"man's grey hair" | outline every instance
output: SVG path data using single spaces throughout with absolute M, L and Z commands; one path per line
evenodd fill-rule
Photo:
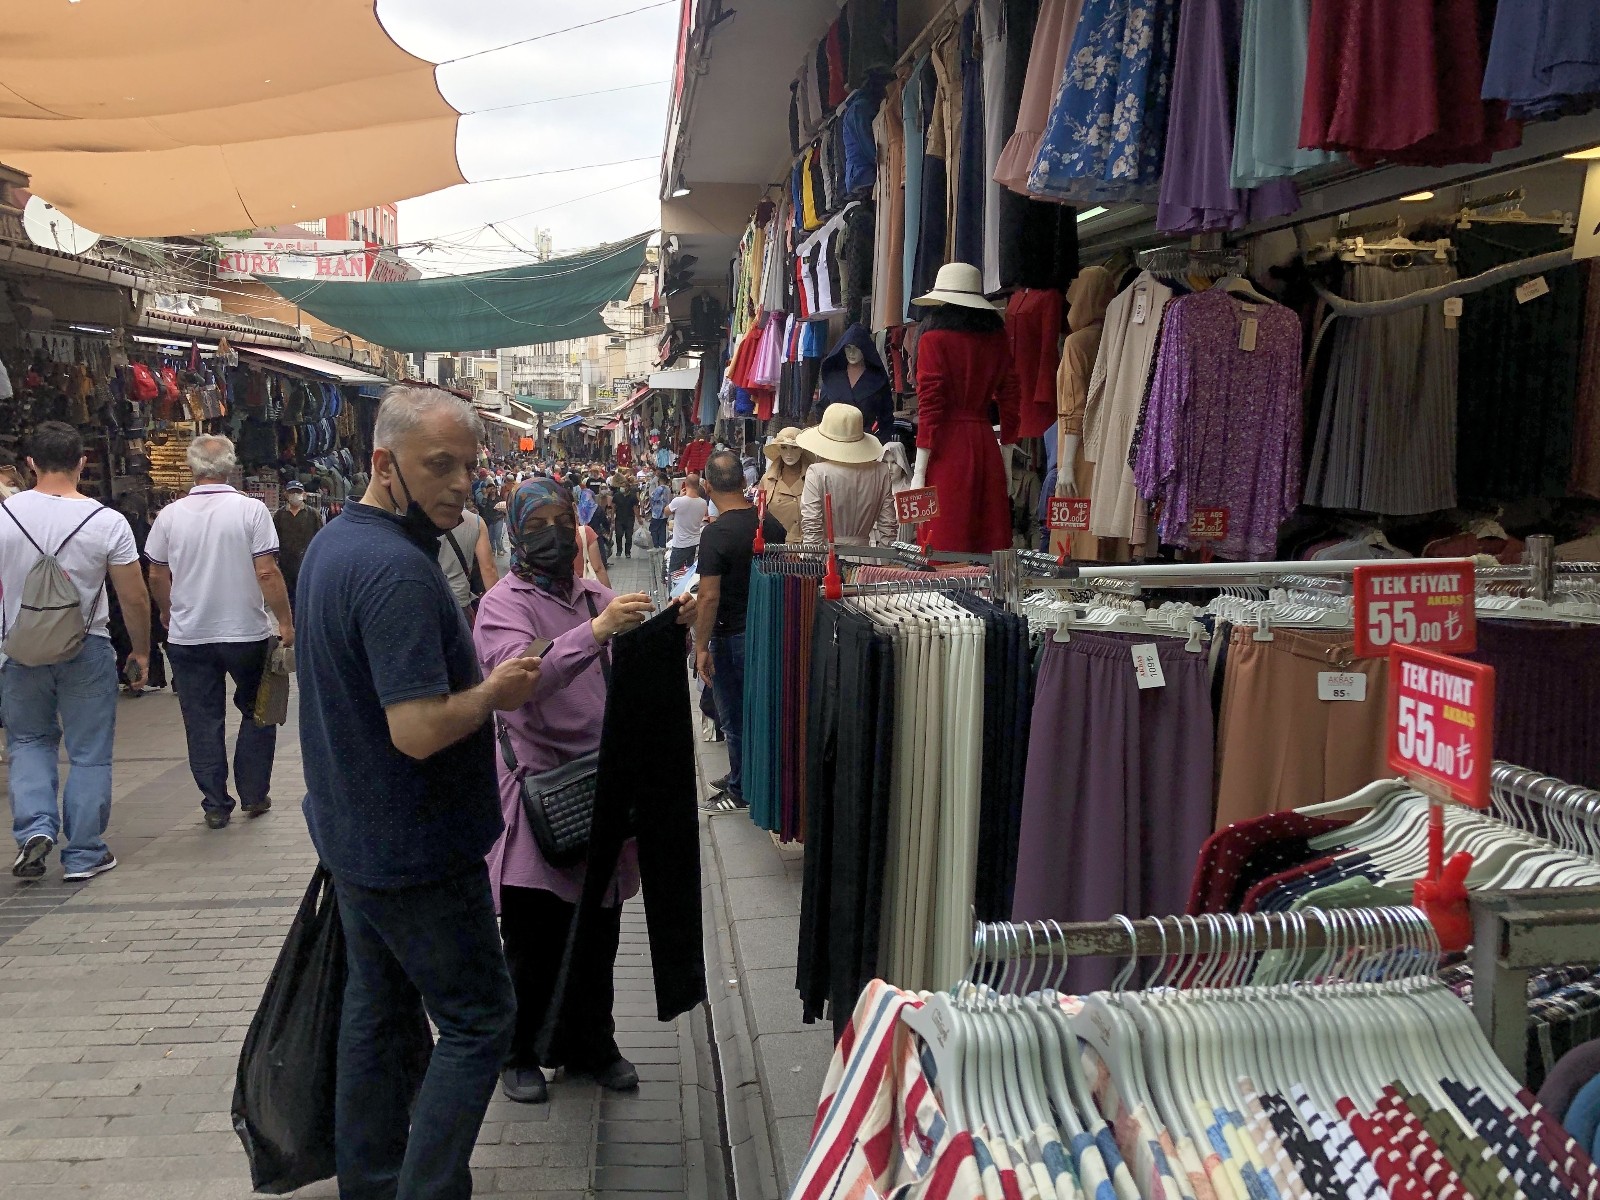
M 234 443 L 226 437 L 218 435 L 202 435 L 193 439 L 187 448 L 186 457 L 187 463 L 196 480 L 213 480 L 224 481 L 230 478 L 237 465 Z
M 483 422 L 470 403 L 445 390 L 396 384 L 385 391 L 376 419 L 373 438 L 373 447 L 394 450 L 398 442 L 415 431 L 426 418 L 436 413 L 444 412 L 456 418 L 464 428 L 470 430 L 475 440 L 481 442 L 485 436 Z

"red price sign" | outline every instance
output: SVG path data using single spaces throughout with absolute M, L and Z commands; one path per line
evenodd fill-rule
M 1494 668 L 1426 650 L 1398 647 L 1392 651 L 1389 683 L 1391 733 L 1389 762 L 1396 770 L 1440 787 L 1456 799 L 1477 808 L 1488 808 L 1493 748 Z
M 1476 649 L 1475 598 L 1475 569 L 1469 560 L 1422 565 L 1416 562 L 1363 565 L 1354 568 L 1355 653 L 1360 657 L 1382 657 L 1398 646 L 1415 646 L 1445 653 L 1460 653 Z
M 936 488 L 931 487 L 901 491 L 895 495 L 895 504 L 898 523 L 910 525 L 922 524 L 939 516 L 940 512 Z
M 1092 501 L 1086 497 L 1057 497 L 1049 499 L 1047 509 L 1047 527 L 1053 530 L 1076 532 L 1088 532 Z
M 1187 534 L 1191 540 L 1210 541 L 1224 540 L 1228 537 L 1229 523 L 1229 508 L 1204 508 L 1193 510 Z

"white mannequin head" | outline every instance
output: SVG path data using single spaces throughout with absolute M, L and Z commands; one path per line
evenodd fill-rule
M 844 356 L 847 363 L 851 366 L 860 366 L 864 361 L 864 353 L 860 347 L 853 345 L 847 345 L 844 349 Z

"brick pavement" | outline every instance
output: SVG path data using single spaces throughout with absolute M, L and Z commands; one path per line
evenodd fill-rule
M 7 1200 L 229 1200 L 250 1195 L 246 1162 L 228 1115 L 239 1046 L 315 860 L 299 809 L 301 767 L 294 721 L 281 734 L 271 815 L 216 831 L 205 829 L 185 760 L 177 700 L 167 691 L 119 704 L 113 816 L 108 838 L 122 865 L 86 885 L 63 885 L 54 854 L 47 879 L 31 884 L 0 876 L 0 1195 Z M 706 1170 L 706 1147 L 717 1160 L 716 1108 L 709 1069 L 697 1063 L 695 1013 L 663 1026 L 655 1014 L 642 909 L 636 901 L 625 914 L 617 974 L 619 1044 L 640 1069 L 639 1092 L 610 1096 L 588 1082 L 556 1080 L 547 1106 L 518 1106 L 495 1096 L 474 1159 L 475 1194 L 545 1200 L 588 1196 L 677 1197 L 722 1193 L 721 1166 Z M 298 1192 L 305 1197 L 336 1196 L 331 1180 Z

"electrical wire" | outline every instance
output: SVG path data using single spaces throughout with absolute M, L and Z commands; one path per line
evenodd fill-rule
M 452 185 L 457 187 L 518 180 L 560 174 L 565 174 L 620 165 L 626 165 L 646 161 L 659 161 L 660 154 L 650 154 L 627 159 L 522 173 L 485 179 L 470 180 L 464 185 Z
M 520 108 L 617 93 L 664 85 L 672 81 L 663 79 L 576 94 L 538 99 L 460 112 L 463 117 L 511 110 Z
M 547 39 L 567 33 L 587 28 L 644 12 L 677 4 L 680 0 L 658 0 L 655 3 L 581 23 L 466 54 L 451 59 L 443 60 L 436 65 L 441 66 L 467 61 L 489 54 Z

